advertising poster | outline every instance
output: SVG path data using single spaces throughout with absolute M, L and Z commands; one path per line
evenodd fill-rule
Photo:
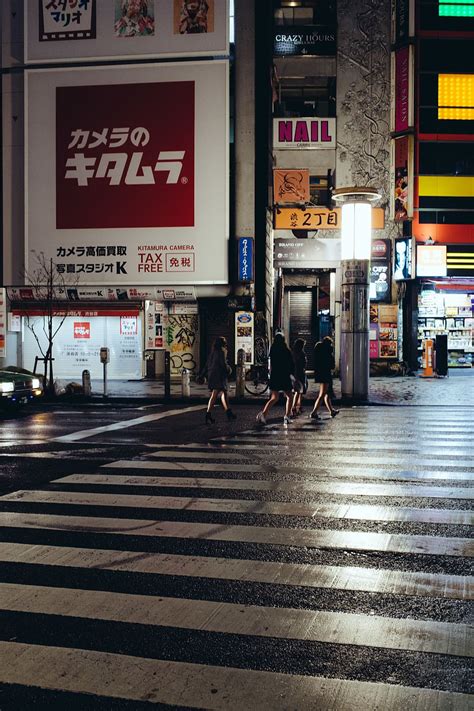
M 46 42 L 72 40 L 87 40 L 96 37 L 96 0 L 58 0 L 39 0 L 39 29 L 38 42 Z
M 391 241 L 388 239 L 373 239 L 371 249 L 370 280 L 369 293 L 371 301 L 380 302 L 390 302 L 391 298 L 391 274 L 392 270 L 391 259 Z
M 196 56 L 229 56 L 229 2 L 222 0 L 23 0 L 25 35 L 25 63 L 56 62 L 73 62 L 79 60 L 119 59 L 123 57 L 150 58 Z
M 392 159 L 393 187 L 391 204 L 393 218 L 397 223 L 413 217 L 413 136 L 403 136 L 392 141 Z
M 237 364 L 237 358 L 239 349 L 243 349 L 245 354 L 244 361 L 245 365 L 251 365 L 254 361 L 254 315 L 252 312 L 242 311 L 238 311 L 235 315 L 235 361 Z
M 396 239 L 394 247 L 394 270 L 393 277 L 395 281 L 412 279 L 415 275 L 414 262 L 413 238 L 409 237 L 406 238 Z
M 274 204 L 295 203 L 306 203 L 310 201 L 309 174 L 309 170 L 305 169 L 273 169 L 273 176 Z
M 378 307 L 378 318 L 379 358 L 397 358 L 398 352 L 398 304 L 380 304 Z
M 28 119 L 27 124 L 27 261 L 33 249 L 52 259 L 58 270 L 77 279 L 80 287 L 96 284 L 123 287 L 120 298 L 127 299 L 126 287 L 228 282 L 228 150 L 227 61 L 209 62 L 151 65 L 36 71 L 27 72 Z

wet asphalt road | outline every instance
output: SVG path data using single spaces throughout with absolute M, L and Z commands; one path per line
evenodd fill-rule
M 205 426 L 203 406 L 114 407 L 109 405 L 57 407 L 2 416 L 0 436 L 0 553 L 2 560 L 0 583 L 0 708 L 147 708 L 152 704 L 168 708 L 331 709 L 468 708 L 473 645 L 468 636 L 472 621 L 471 530 L 472 479 L 474 474 L 471 408 L 355 408 L 343 410 L 337 418 L 314 423 L 301 417 L 284 429 L 280 407 L 265 428 L 254 427 L 255 405 L 237 407 L 238 421 L 229 424 L 217 409 L 215 426 Z

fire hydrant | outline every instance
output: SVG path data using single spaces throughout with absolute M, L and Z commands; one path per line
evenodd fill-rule
M 181 375 L 181 379 L 182 397 L 190 397 L 191 393 L 190 382 L 190 371 L 185 368 L 183 368 Z

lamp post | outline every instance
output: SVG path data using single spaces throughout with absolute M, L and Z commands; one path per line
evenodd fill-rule
M 342 274 L 341 289 L 341 390 L 343 400 L 351 402 L 367 401 L 369 388 L 369 270 L 371 251 L 371 203 L 382 197 L 375 189 L 366 187 L 349 187 L 334 190 L 332 196 L 336 203 L 342 205 L 341 242 L 341 270 Z

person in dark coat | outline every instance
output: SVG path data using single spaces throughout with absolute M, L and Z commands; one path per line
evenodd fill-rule
M 208 384 L 210 395 L 205 418 L 206 425 L 215 423 L 211 413 L 218 396 L 220 395 L 221 402 L 228 420 L 236 420 L 236 416 L 229 407 L 227 392 L 227 380 L 228 376 L 231 372 L 231 368 L 227 361 L 227 343 L 225 337 L 217 337 L 214 343 L 206 365 Z
M 301 408 L 303 395 L 306 394 L 308 385 L 306 373 L 307 361 L 306 355 L 304 350 L 306 343 L 305 339 L 298 338 L 294 341 L 292 352 L 295 369 L 294 373 L 295 377 L 295 381 L 293 385 L 294 397 L 293 395 L 292 416 L 297 416 L 301 414 L 302 410 Z
M 320 419 L 317 411 L 320 404 L 323 401 L 331 417 L 334 417 L 340 412 L 333 407 L 329 392 L 332 385 L 332 371 L 335 367 L 333 344 L 332 340 L 328 335 L 315 345 L 314 354 L 315 380 L 320 383 L 319 393 L 310 416 L 313 419 Z
M 271 393 L 270 397 L 262 411 L 257 414 L 256 419 L 259 424 L 266 424 L 266 416 L 269 410 L 279 398 L 279 393 L 283 392 L 286 399 L 286 403 L 284 419 L 284 424 L 289 424 L 291 421 L 290 416 L 293 399 L 292 386 L 292 381 L 294 378 L 294 364 L 292 354 L 285 341 L 283 333 L 277 333 L 274 338 L 270 351 L 270 378 L 269 385 Z

